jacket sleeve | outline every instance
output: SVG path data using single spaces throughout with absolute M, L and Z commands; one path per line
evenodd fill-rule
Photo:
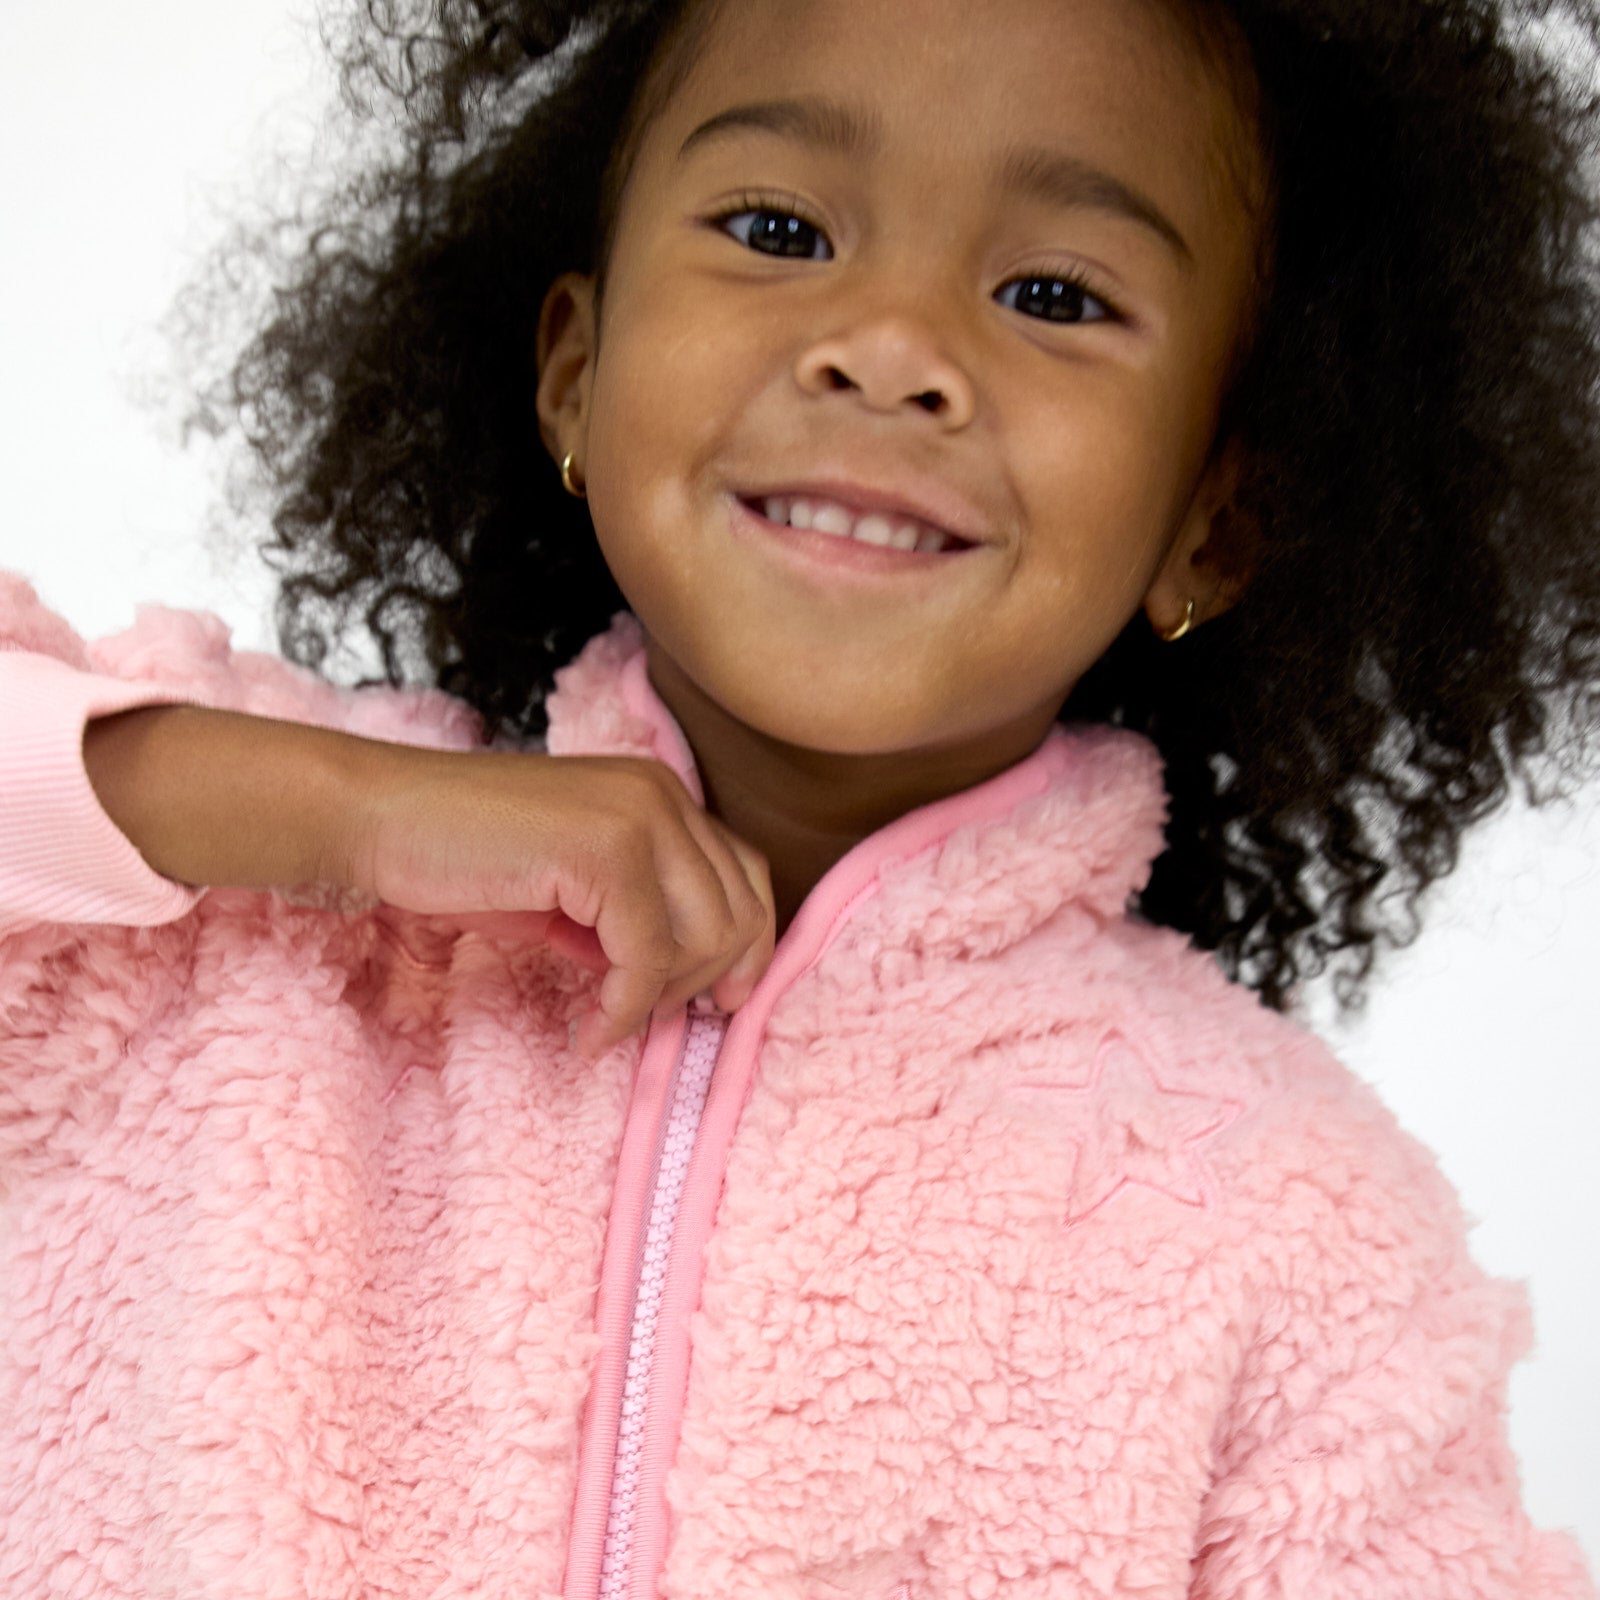
M 81 759 L 83 729 L 89 719 L 142 705 L 192 703 L 317 725 L 400 742 L 464 748 L 477 741 L 477 726 L 468 709 L 434 691 L 343 690 L 274 656 L 233 650 L 221 620 L 205 614 L 145 606 L 132 629 L 89 645 L 43 605 L 26 581 L 0 571 L 0 935 L 41 923 L 92 923 L 149 926 L 175 920 L 195 904 L 200 894 L 153 872 L 100 807 Z
M 1521 1504 L 1517 1467 L 1506 1432 L 1508 1371 L 1531 1344 L 1531 1319 L 1521 1286 L 1487 1277 L 1471 1258 L 1459 1200 L 1431 1156 L 1363 1092 L 1353 1138 L 1323 1137 L 1282 1197 L 1281 1214 L 1290 1217 L 1230 1435 L 1220 1442 L 1217 1476 L 1203 1513 L 1191 1600 L 1592 1600 L 1596 1593 L 1575 1540 L 1532 1528 Z
M 83 730 L 89 719 L 142 705 L 169 703 L 182 697 L 151 684 L 124 681 L 71 667 L 52 655 L 0 648 L 0 894 L 0 932 L 37 922 L 153 925 L 177 919 L 197 901 L 198 893 L 153 872 L 100 806 L 86 773 L 82 753 Z

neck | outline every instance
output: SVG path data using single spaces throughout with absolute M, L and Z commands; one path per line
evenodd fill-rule
M 647 636 L 647 658 L 650 683 L 681 727 L 695 758 L 710 813 L 763 854 L 770 868 L 780 937 L 815 884 L 854 846 L 907 812 L 973 786 L 1009 768 L 1039 745 L 1054 718 L 1041 714 L 948 746 L 869 754 L 842 754 L 815 750 L 779 741 L 740 721 L 703 693 Z

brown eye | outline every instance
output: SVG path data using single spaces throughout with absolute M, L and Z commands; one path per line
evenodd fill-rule
M 1000 302 L 1027 315 L 1058 323 L 1073 324 L 1115 320 L 1117 314 L 1106 302 L 1090 292 L 1085 284 L 1072 278 L 1031 276 L 1017 279 L 1002 287 L 997 296 Z M 1006 297 L 1014 290 L 1015 294 L 1009 301 Z
M 821 259 L 831 258 L 831 248 L 819 229 L 795 214 L 773 207 L 757 207 L 729 213 L 715 220 L 748 248 L 760 253 L 795 259 L 818 259 L 815 248 L 821 243 L 826 253 Z

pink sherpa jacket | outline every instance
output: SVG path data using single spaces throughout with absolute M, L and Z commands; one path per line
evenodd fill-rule
M 1575 1544 L 1528 1526 L 1504 1432 L 1505 1372 L 1529 1340 L 1523 1296 L 1473 1266 L 1456 1200 L 1429 1157 L 1315 1041 L 1223 979 L 1213 961 L 1125 912 L 1160 845 L 1164 798 L 1152 748 L 1118 731 L 1061 731 L 993 781 L 903 817 L 848 854 L 814 890 L 743 1009 L 672 1016 L 591 1066 L 567 1042 L 597 980 L 544 949 L 447 932 L 423 918 L 230 890 L 197 896 L 152 875 L 95 805 L 78 750 L 85 715 L 176 697 L 456 748 L 475 743 L 471 717 L 441 695 L 337 691 L 267 657 L 233 654 L 214 619 L 150 610 L 128 634 L 88 648 L 15 581 L 0 590 L 0 843 L 0 1595 L 7 1600 L 377 1600 L 956 1600 L 1489 1600 L 1592 1595 Z M 647 681 L 637 625 L 624 615 L 560 677 L 548 748 L 658 756 L 695 784 L 690 751 Z

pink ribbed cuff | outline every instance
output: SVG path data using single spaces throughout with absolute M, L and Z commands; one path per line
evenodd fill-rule
M 100 923 L 148 927 L 177 919 L 193 906 L 201 894 L 154 872 L 102 809 L 86 774 L 82 751 L 83 729 L 90 718 L 147 705 L 176 703 L 187 698 L 153 684 L 121 680 L 77 671 L 49 656 L 0 649 L 0 931 L 32 923 Z

